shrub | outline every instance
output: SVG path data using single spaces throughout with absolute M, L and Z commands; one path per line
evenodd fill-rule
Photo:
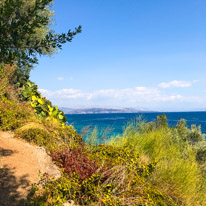
M 193 124 L 192 126 L 191 124 L 191 130 L 190 130 L 188 135 L 188 139 L 192 144 L 205 140 L 205 135 L 201 133 L 201 126 L 198 126 L 197 128 L 197 126 Z
M 27 82 L 26 80 L 22 86 L 21 91 L 21 99 L 25 101 L 30 101 L 32 100 L 32 96 L 40 97 L 42 95 L 37 91 L 38 87 L 38 86 L 34 84 L 34 83 L 29 80 L 27 80 Z
M 50 149 L 57 151 L 61 151 L 61 150 L 66 148 L 71 149 L 69 148 L 77 147 L 81 142 L 82 144 L 82 138 L 73 127 L 74 126 L 70 125 L 69 126 L 63 123 L 61 124 L 55 119 L 53 118 L 52 118 L 45 120 L 41 121 L 42 124 L 50 134 L 52 137 L 54 143 L 51 147 L 50 145 Z
M 14 72 L 16 68 L 16 66 L 4 65 L 0 64 L 0 97 L 2 96 L 6 96 L 10 95 L 9 88 L 11 85 L 9 84 L 12 78 Z
M 171 130 L 174 141 L 179 143 L 180 144 L 185 144 L 186 141 L 188 141 L 188 136 L 190 131 L 187 126 L 186 120 L 182 119 L 180 119 L 175 127 L 171 128 Z
M 60 125 L 59 124 L 58 122 L 50 120 L 51 121 L 42 122 L 37 120 L 36 118 L 36 122 L 30 122 L 23 125 L 23 126 L 19 128 L 15 131 L 16 135 L 30 142 L 32 142 L 40 146 L 44 146 L 45 147 L 50 151 L 50 150 L 55 151 L 60 151 L 64 148 L 68 148 L 68 149 L 76 146 L 80 144 L 81 142 L 81 136 L 77 134 L 77 132 L 72 128 L 74 127 L 65 125 L 64 127 Z
M 26 140 L 26 141 L 34 143 L 40 146 L 46 146 L 50 144 L 52 140 L 51 136 L 49 134 L 45 129 L 37 128 L 28 128 L 30 129 L 25 129 L 17 131 L 16 134 L 20 137 Z
M 57 162 L 58 166 L 59 166 L 69 175 L 77 174 L 79 178 L 79 180 L 83 181 L 84 180 L 91 177 L 96 171 L 98 168 L 97 164 L 93 161 L 89 160 L 88 156 L 83 149 L 83 148 L 78 147 L 80 148 L 76 148 L 69 150 L 71 151 L 65 150 L 60 152 L 56 152 L 52 153 L 52 160 Z
M 53 107 L 50 101 L 46 100 L 46 98 L 42 98 L 38 96 L 31 96 L 31 105 L 34 109 L 35 113 L 37 114 L 40 119 L 40 120 L 47 119 L 45 118 L 49 119 L 53 118 L 58 120 L 61 124 L 62 123 L 66 121 L 66 118 L 64 114 L 61 110 L 58 109 L 58 106 Z
M 186 122 L 186 120 L 182 119 L 180 119 L 175 127 L 172 128 L 171 131 L 173 134 L 174 141 L 185 144 L 185 142 L 189 142 L 189 143 L 194 145 L 197 144 L 197 143 L 205 140 L 205 134 L 202 134 L 201 130 L 201 126 L 197 126 L 193 124 L 191 125 L 191 129 L 188 128 Z
M 168 205 L 163 196 L 157 189 L 148 182 L 148 178 L 151 174 L 155 166 L 147 162 L 147 164 L 143 163 L 139 157 L 140 156 L 134 156 L 127 151 L 127 152 L 124 156 L 123 151 L 119 152 L 119 148 L 104 147 L 102 144 L 100 149 L 99 147 L 96 152 L 98 157 L 106 162 L 110 162 L 115 161 L 111 166 L 107 163 L 99 165 L 94 160 L 90 160 L 89 155 L 85 149 L 81 148 L 76 148 L 69 151 L 64 150 L 64 151 L 52 154 L 53 160 L 57 161 L 57 164 L 63 169 L 64 173 L 62 177 L 55 181 L 47 180 L 43 188 L 39 190 L 37 188 L 32 198 L 33 203 L 35 201 L 39 203 L 43 202 L 50 205 L 59 205 L 67 200 L 74 200 L 75 203 L 79 205 L 141 205 Z M 113 154 L 121 154 L 120 158 L 109 156 L 111 155 L 110 151 L 111 149 Z M 103 158 L 99 157 L 103 154 Z M 114 160 L 118 158 L 118 161 Z
M 189 140 L 194 139 L 199 141 L 202 137 L 200 130 L 196 128 L 189 131 L 185 133 L 187 135 L 187 139 L 189 139 L 182 144 L 180 131 L 174 132 L 173 128 L 171 129 L 166 126 L 164 127 L 153 128 L 148 130 L 148 124 L 137 123 L 136 125 L 134 124 L 126 128 L 125 132 L 122 137 L 115 138 L 111 140 L 110 144 L 114 146 L 118 145 L 122 147 L 129 147 L 131 151 L 136 150 L 142 155 L 148 156 L 151 160 L 156 162 L 156 166 L 154 170 L 148 180 L 159 189 L 167 200 L 170 200 L 178 205 L 193 205 L 197 204 L 204 205 L 206 200 L 203 189 L 206 185 L 202 179 L 200 171 L 200 167 L 196 160 L 196 152 L 191 144 Z M 178 137 L 174 136 L 178 133 Z M 191 136 L 192 133 L 192 139 Z
M 164 128 L 168 128 L 167 118 L 165 114 L 161 114 L 163 115 L 158 115 L 156 121 L 154 123 L 154 127 L 155 129 Z
M 74 175 L 72 178 L 65 174 L 62 174 L 62 177 L 56 180 L 51 179 L 47 179 L 47 177 L 42 177 L 42 178 L 39 184 L 33 186 L 33 187 L 30 194 L 29 193 L 27 205 L 30 206 L 38 205 L 47 206 L 47 205 L 54 206 L 61 205 L 67 200 L 75 199 L 77 191 L 79 191 L 80 185 L 77 178 L 76 179 Z M 41 182 L 45 182 L 42 186 Z
M 5 130 L 14 130 L 18 128 L 24 124 L 28 121 L 30 121 L 35 118 L 34 117 L 32 114 L 32 111 L 29 109 L 29 105 L 27 104 L 17 104 L 7 99 L 2 97 L 1 99 L 0 97 L 0 129 Z
M 196 158 L 198 162 L 202 163 L 206 163 L 206 141 L 202 141 L 200 142 L 196 145 L 197 153 L 197 157 Z

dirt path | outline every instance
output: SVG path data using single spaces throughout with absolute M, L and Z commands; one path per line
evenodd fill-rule
M 39 172 L 43 173 L 47 173 L 51 176 L 59 177 L 60 173 L 57 168 L 52 162 L 49 156 L 48 156 L 43 148 L 31 145 L 19 139 L 14 138 L 13 133 L 0 131 L 0 206 L 15 206 L 17 205 L 22 206 L 25 204 L 25 200 L 33 183 L 37 183 L 40 179 Z

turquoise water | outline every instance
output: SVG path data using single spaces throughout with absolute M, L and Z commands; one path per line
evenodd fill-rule
M 113 136 L 118 134 L 122 134 L 123 130 L 123 129 L 127 124 L 141 115 L 143 119 L 147 121 L 147 122 L 154 121 L 158 115 L 162 114 L 166 114 L 168 120 L 169 126 L 174 126 L 176 125 L 178 120 L 182 118 L 186 120 L 187 120 L 187 124 L 189 128 L 192 124 L 201 125 L 202 131 L 204 133 L 206 133 L 206 112 L 167 112 L 165 113 L 129 113 L 107 114 L 68 114 L 66 115 L 68 123 L 68 124 L 72 124 L 77 131 L 81 134 L 85 127 L 89 126 L 91 130 L 92 129 L 96 126 L 98 130 L 103 132 L 104 130 L 109 128 L 110 132 L 108 136 Z

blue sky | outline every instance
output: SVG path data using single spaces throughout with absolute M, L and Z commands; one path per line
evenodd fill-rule
M 65 44 L 60 52 L 50 57 L 41 57 L 39 63 L 31 73 L 31 80 L 38 84 L 41 92 L 55 104 L 66 107 L 79 108 L 97 107 L 116 108 L 132 107 L 146 110 L 169 111 L 179 111 L 206 110 L 206 23 L 205 0 L 130 0 L 63 0 L 59 1 L 55 0 L 54 7 L 56 24 L 53 29 L 57 32 L 65 32 L 69 29 L 82 25 L 83 32 L 75 37 L 72 43 Z

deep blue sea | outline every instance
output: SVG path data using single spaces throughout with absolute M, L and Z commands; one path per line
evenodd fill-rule
M 141 115 L 144 120 L 148 122 L 153 121 L 156 119 L 157 115 L 164 114 L 166 114 L 168 120 L 169 126 L 174 126 L 176 125 L 178 120 L 182 118 L 186 120 L 187 121 L 187 125 L 190 129 L 191 124 L 201 125 L 202 132 L 206 134 L 206 112 L 168 112 L 162 113 L 158 112 L 158 113 L 154 112 L 156 113 L 122 113 L 112 114 L 114 113 L 108 114 L 66 114 L 67 118 L 68 124 L 72 124 L 77 131 L 81 134 L 85 127 L 89 126 L 91 130 L 92 129 L 96 126 L 99 132 L 103 131 L 102 132 L 107 128 L 108 130 L 108 128 L 112 130 L 108 135 L 109 136 L 113 136 L 118 134 L 122 134 L 124 128 L 127 124 L 129 122 L 133 121 L 138 117 Z

